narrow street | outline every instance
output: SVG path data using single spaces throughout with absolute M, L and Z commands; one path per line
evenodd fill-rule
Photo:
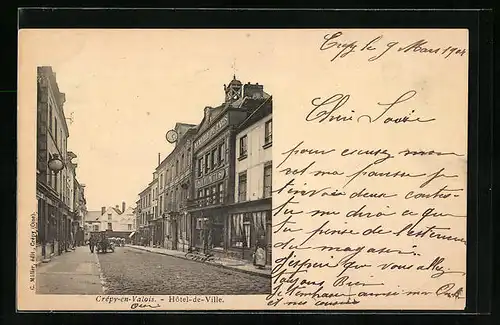
M 206 295 L 210 294 L 223 295 L 268 294 L 271 287 L 271 279 L 226 269 L 204 263 L 138 250 L 126 247 L 119 247 L 112 253 L 98 255 L 101 268 L 106 284 L 106 294 L 176 295 L 188 294 Z
M 37 292 L 41 294 L 85 294 L 140 295 L 207 295 L 211 294 L 220 295 L 266 294 L 270 292 L 271 284 L 271 279 L 256 275 L 249 274 L 219 267 L 205 263 L 139 250 L 128 247 L 116 247 L 114 253 L 98 254 L 90 252 L 87 246 L 76 248 L 75 252 L 69 252 L 55 258 L 47 264 L 40 264 L 37 268 Z

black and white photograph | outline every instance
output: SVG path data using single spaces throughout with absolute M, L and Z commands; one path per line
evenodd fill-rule
M 127 47 L 123 50 L 100 52 L 129 44 L 128 39 L 110 36 L 89 38 L 78 56 L 56 64 L 37 67 L 37 168 L 38 232 L 36 250 L 37 294 L 122 294 L 181 295 L 185 294 L 242 295 L 269 294 L 271 289 L 272 125 L 272 91 L 262 82 L 259 70 L 248 66 L 244 55 L 214 57 L 227 49 L 215 49 L 208 55 L 197 53 L 197 63 L 174 48 L 156 46 L 147 51 Z M 176 65 L 187 68 L 174 70 Z
M 369 310 L 464 310 L 469 291 L 467 253 L 471 241 L 468 226 L 468 29 L 225 29 L 24 29 L 19 35 L 19 119 L 18 284 L 20 304 L 29 310 Z

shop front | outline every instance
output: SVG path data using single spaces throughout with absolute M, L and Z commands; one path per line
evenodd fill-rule
M 37 240 L 37 261 L 48 261 L 53 255 L 57 253 L 59 248 L 58 231 L 58 223 L 60 211 L 59 210 L 60 203 L 58 200 L 57 194 L 51 189 L 42 184 L 38 184 L 39 186 L 37 190 L 38 210 L 37 225 L 38 229 Z
M 206 209 L 202 211 L 192 212 L 192 218 L 193 222 L 192 227 L 192 238 L 194 247 L 197 251 L 218 256 L 225 256 L 227 247 L 226 239 L 227 219 L 227 215 L 226 208 L 221 207 L 217 208 L 211 209 Z
M 232 257 L 254 262 L 257 264 L 271 265 L 272 251 L 271 243 L 272 239 L 271 208 L 271 199 L 264 199 L 257 202 L 249 202 L 232 205 L 229 212 L 228 237 L 228 255 Z

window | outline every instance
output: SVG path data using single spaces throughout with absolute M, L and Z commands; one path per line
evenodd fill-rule
M 51 133 L 53 133 L 53 129 L 52 128 L 53 124 L 52 120 L 53 121 L 52 111 L 52 107 L 50 104 L 49 109 L 49 129 Z
M 179 173 L 179 160 L 176 160 L 175 169 L 175 175 L 176 177 Z
M 246 172 L 242 172 L 244 173 L 240 173 L 238 179 L 238 199 L 241 203 L 241 201 L 246 201 L 247 197 L 247 176 Z
M 211 153 L 211 163 L 212 169 L 215 169 L 215 165 L 216 166 L 218 165 L 217 150 L 218 149 L 214 149 Z
M 163 188 L 163 174 L 160 174 L 160 189 Z
M 247 135 L 245 135 L 240 138 L 239 150 L 239 154 L 240 158 L 243 158 L 247 156 Z
M 205 156 L 205 173 L 208 173 L 209 172 L 211 167 L 210 164 L 210 153 L 207 153 Z
M 127 227 L 128 225 L 128 229 L 129 231 L 132 230 L 132 224 L 128 224 Z
M 208 205 L 212 204 L 210 194 L 210 189 L 208 188 L 206 188 L 205 191 L 206 204 Z
M 265 144 L 267 145 L 272 143 L 272 120 L 270 120 L 265 123 Z
M 199 190 L 198 193 L 198 205 L 201 206 L 203 201 L 203 190 Z
M 217 204 L 218 203 L 217 190 L 217 186 L 212 186 L 211 191 L 212 192 L 211 195 L 211 199 L 214 204 Z
M 107 229 L 110 230 L 112 230 L 112 223 L 108 223 L 107 225 Z
M 250 220 L 248 214 L 236 214 L 231 216 L 231 246 L 240 248 L 245 247 L 250 247 Z
M 265 198 L 273 196 L 272 195 L 272 165 L 269 164 L 264 167 L 264 196 Z
M 196 221 L 196 229 L 201 230 L 199 229 L 203 229 L 203 218 L 197 218 Z
M 219 203 L 224 203 L 224 194 L 225 196 L 224 189 L 224 183 L 220 183 L 218 186 L 219 199 Z
M 57 120 L 58 119 L 54 119 L 55 127 L 54 131 L 53 135 L 54 134 L 56 146 L 58 146 L 58 142 L 57 138 L 58 140 L 57 134 L 58 136 Z
M 223 143 L 219 144 L 218 149 L 218 164 L 221 165 L 223 164 L 225 155 L 224 145 L 224 141 Z
M 198 177 L 202 176 L 203 174 L 203 157 L 200 157 L 198 160 Z
M 108 213 L 108 221 L 111 221 L 112 219 L 112 214 L 110 213 Z
M 185 156 L 186 155 L 182 154 L 181 159 L 181 170 L 182 172 L 185 168 Z
M 93 231 L 99 231 L 99 226 L 97 225 L 93 225 Z

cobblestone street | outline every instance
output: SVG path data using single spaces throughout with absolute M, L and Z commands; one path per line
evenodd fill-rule
M 257 275 L 252 275 L 207 264 L 144 251 L 140 251 L 126 247 L 121 247 L 116 249 L 114 253 L 98 254 L 101 269 L 105 282 L 106 294 L 169 295 L 197 294 L 204 295 L 210 294 L 223 295 L 266 294 L 270 293 L 271 280 Z

